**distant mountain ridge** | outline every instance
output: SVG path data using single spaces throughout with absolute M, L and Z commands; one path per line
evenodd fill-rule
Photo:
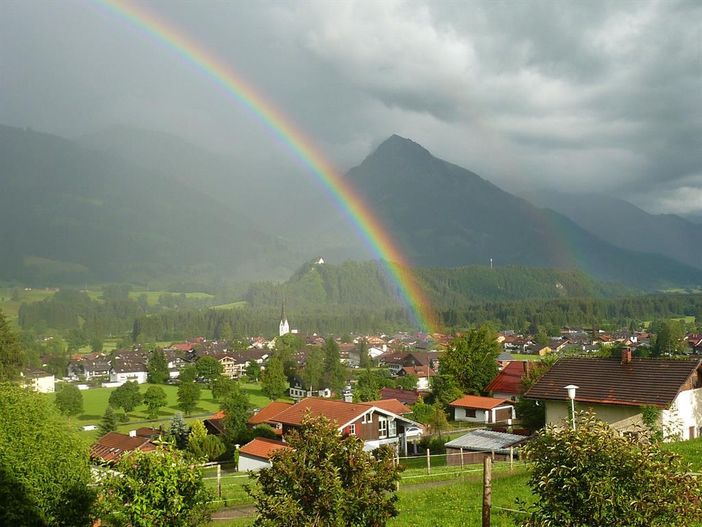
M 616 247 L 595 236 L 564 216 L 548 209 L 539 209 L 527 201 L 502 190 L 471 171 L 434 157 L 429 151 L 410 140 L 394 135 L 383 143 L 358 166 L 349 171 L 347 178 L 373 209 L 416 266 L 454 267 L 489 263 L 490 259 L 498 265 L 521 265 L 572 269 L 578 268 L 601 280 L 655 289 L 680 284 L 702 284 L 702 271 L 664 256 L 633 251 Z

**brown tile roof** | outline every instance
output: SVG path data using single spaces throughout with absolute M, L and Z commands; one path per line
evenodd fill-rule
M 419 377 L 428 377 L 437 374 L 428 366 L 407 366 L 402 368 L 406 375 L 413 375 Z
M 364 404 L 348 403 L 341 401 L 317 398 L 306 398 L 288 408 L 275 416 L 274 421 L 280 423 L 298 426 L 302 424 L 302 419 L 308 411 L 314 416 L 324 416 L 331 420 L 336 422 L 339 427 L 358 418 L 369 410 L 369 407 Z
M 380 392 L 381 399 L 396 399 L 405 405 L 410 404 L 415 404 L 419 397 L 419 395 L 416 390 L 404 390 L 402 389 L 383 387 Z
M 496 392 L 517 395 L 523 393 L 523 387 L 521 381 L 527 370 L 527 361 L 513 361 L 503 368 L 485 389 L 485 392 L 492 393 Z
M 383 409 L 390 412 L 400 416 L 407 414 L 412 413 L 412 409 L 411 409 L 396 399 L 385 399 L 379 400 L 361 403 L 368 406 L 372 406 Z
M 569 358 L 557 361 L 547 373 L 525 393 L 525 397 L 543 400 L 568 400 L 567 393 L 564 387 L 571 384 L 577 385 L 576 401 L 585 402 L 635 406 L 648 405 L 667 407 L 671 404 L 689 377 L 700 368 L 701 360 L 632 359 L 629 363 L 622 363 L 620 359 L 584 358 Z
M 471 408 L 489 410 L 504 404 L 511 404 L 508 400 L 502 399 L 469 395 L 464 395 L 464 396 L 450 403 L 450 407 Z
M 131 437 L 127 435 L 116 432 L 109 432 L 92 445 L 90 451 L 91 458 L 98 458 L 104 461 L 109 462 L 117 461 L 125 452 L 139 450 L 147 452 L 155 449 L 156 445 L 148 438 L 136 436 L 137 437 Z
M 254 439 L 242 447 L 240 449 L 240 453 L 243 454 L 267 460 L 271 458 L 272 454 L 282 449 L 290 449 L 291 447 L 280 441 L 273 440 L 259 437 Z
M 254 415 L 252 415 L 247 421 L 247 425 L 254 426 L 261 424 L 270 422 L 270 419 L 292 406 L 292 403 L 277 401 L 273 401 Z

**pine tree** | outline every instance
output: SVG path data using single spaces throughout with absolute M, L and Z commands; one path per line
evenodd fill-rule
M 326 339 L 324 347 L 324 384 L 338 395 L 345 385 L 346 379 L 346 373 L 343 365 L 341 364 L 339 347 L 334 338 L 330 337 Z
M 189 428 L 185 422 L 182 413 L 179 412 L 175 414 L 170 423 L 168 436 L 170 440 L 172 440 L 177 448 L 182 449 L 186 448 L 189 432 Z

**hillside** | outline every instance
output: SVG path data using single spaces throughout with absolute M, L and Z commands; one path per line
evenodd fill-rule
M 270 276 L 289 253 L 280 242 L 263 232 L 245 218 L 222 206 L 207 196 L 170 178 L 134 165 L 105 153 L 81 147 L 70 141 L 47 134 L 1 126 L 0 131 L 0 237 L 4 242 L 0 260 L 0 279 L 21 281 L 31 284 L 81 283 L 95 281 L 128 281 L 137 282 L 211 279 L 215 276 L 246 278 Z
M 437 158 L 418 144 L 398 136 L 393 136 L 382 144 L 358 166 L 349 171 L 348 178 L 375 211 L 415 265 L 448 267 L 489 264 L 491 257 L 496 265 L 520 265 L 571 269 L 578 268 L 601 280 L 654 289 L 668 287 L 674 284 L 686 285 L 702 283 L 702 271 L 677 262 L 667 257 L 618 248 L 593 235 L 562 215 L 548 209 L 540 209 L 525 200 L 504 191 L 470 171 Z
M 619 286 L 597 282 L 580 271 L 512 266 L 494 268 L 474 266 L 452 268 L 416 268 L 416 277 L 433 306 L 438 309 L 468 306 L 483 302 L 540 299 L 599 297 L 621 295 L 632 291 Z M 380 308 L 398 306 L 396 287 L 389 282 L 383 268 L 379 262 L 349 262 L 339 265 L 305 263 L 285 284 L 275 284 L 268 282 L 258 283 L 251 286 L 244 299 L 254 308 L 279 306 L 283 297 L 291 309 L 306 308 L 310 306 L 338 305 Z
M 611 244 L 627 249 L 663 255 L 682 263 L 702 269 L 702 231 L 692 218 L 688 219 L 671 214 L 650 214 L 626 201 L 601 194 L 576 195 L 550 192 L 538 192 L 525 197 L 538 205 L 548 207 L 571 219 L 580 226 Z

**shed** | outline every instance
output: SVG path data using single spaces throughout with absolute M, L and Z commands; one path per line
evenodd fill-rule
M 466 395 L 452 402 L 448 405 L 454 408 L 454 417 L 456 421 L 474 422 L 478 423 L 491 424 L 515 418 L 515 409 L 511 402 L 505 399 Z
M 445 444 L 448 465 L 455 465 L 479 463 L 486 457 L 491 456 L 497 460 L 509 460 L 510 447 L 518 446 L 528 438 L 513 434 L 481 429 L 470 432 Z M 463 460 L 460 459 L 463 454 Z

